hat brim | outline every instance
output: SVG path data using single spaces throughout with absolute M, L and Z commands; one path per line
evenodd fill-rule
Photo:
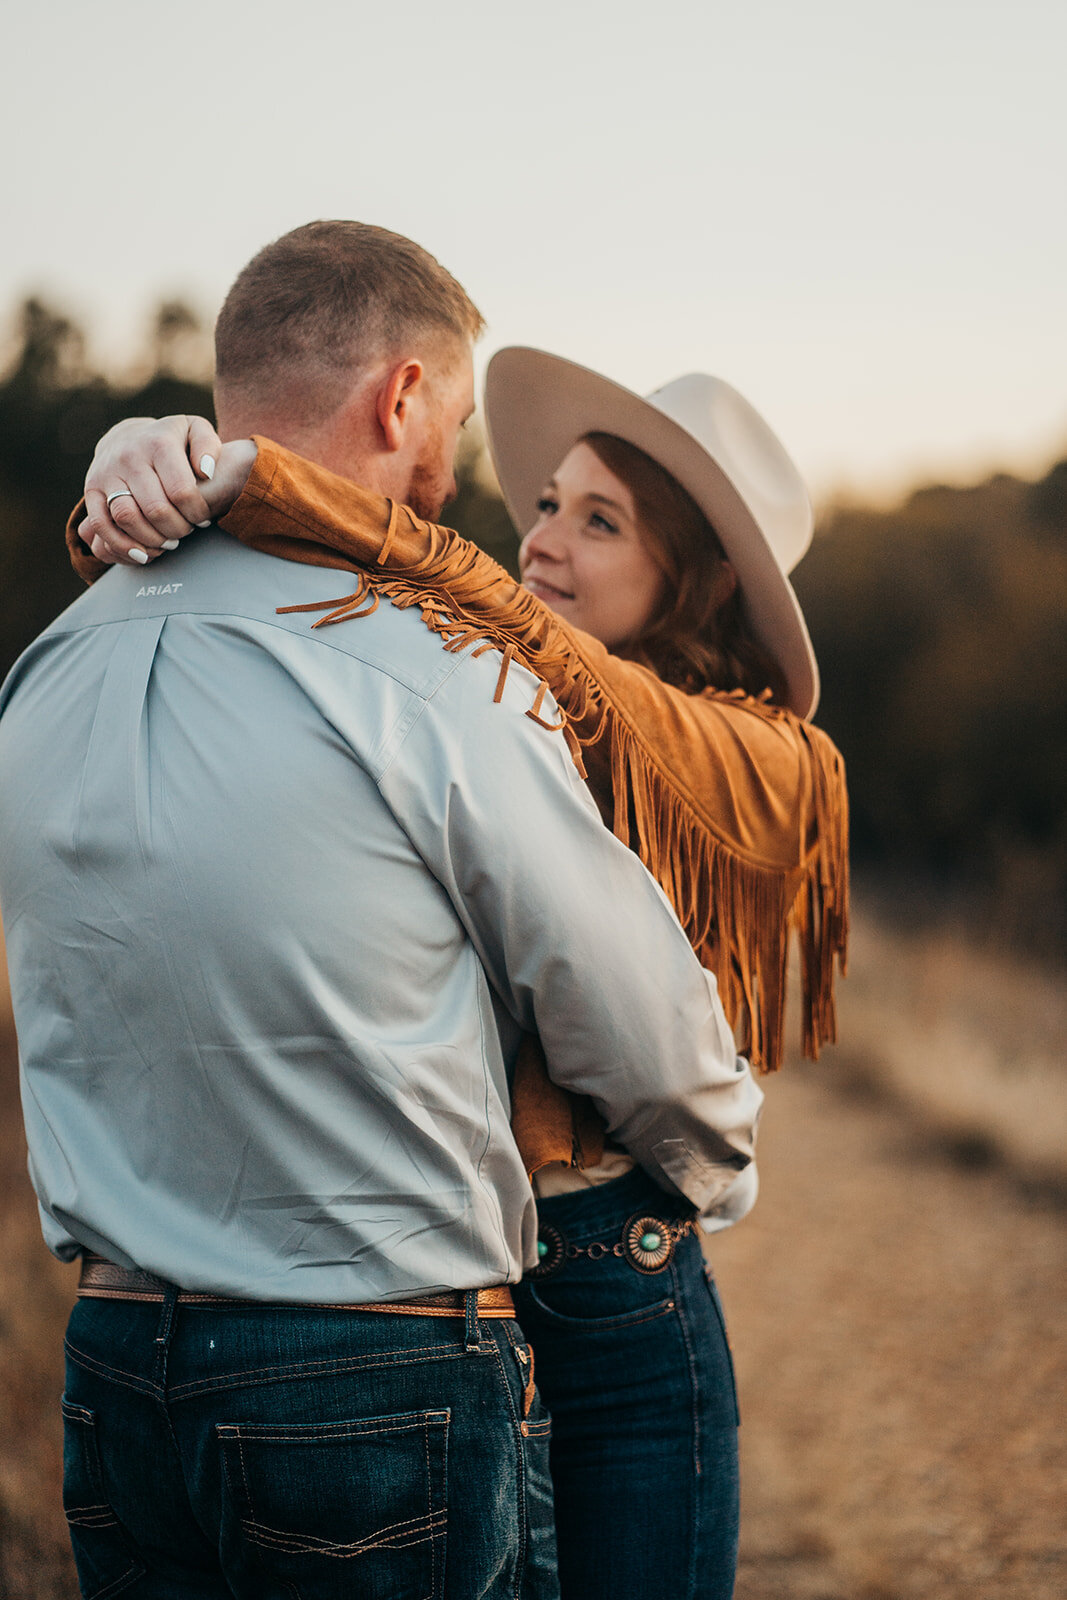
M 505 347 L 491 358 L 485 380 L 485 415 L 490 452 L 505 501 L 521 537 L 537 521 L 537 501 L 550 477 L 576 442 L 589 432 L 611 433 L 638 447 L 669 471 L 707 515 L 735 571 L 748 618 L 755 635 L 779 665 L 786 683 L 788 707 L 802 717 L 811 717 L 819 699 L 819 676 L 812 644 L 794 591 L 746 501 L 704 445 L 683 427 L 642 397 L 587 368 L 546 352 L 526 347 Z

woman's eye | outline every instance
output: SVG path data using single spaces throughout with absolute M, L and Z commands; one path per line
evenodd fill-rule
M 616 534 L 619 531 L 617 526 L 612 523 L 600 513 L 593 513 L 590 519 L 590 523 L 600 531 L 605 531 L 612 534 Z
M 544 515 L 553 515 L 558 509 L 558 503 L 551 496 L 543 495 L 536 501 L 536 508 L 539 514 Z

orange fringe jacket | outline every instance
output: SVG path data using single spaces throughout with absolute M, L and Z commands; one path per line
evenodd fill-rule
M 650 670 L 611 654 L 596 639 L 566 624 L 485 554 L 454 532 L 422 521 L 409 509 L 362 488 L 260 437 L 258 457 L 244 491 L 220 524 L 240 541 L 277 557 L 358 573 L 354 592 L 321 604 L 316 628 L 371 613 L 383 595 L 399 607 L 416 606 L 447 649 L 492 648 L 502 651 L 501 685 L 512 659 L 524 664 L 543 685 L 528 713 L 539 723 L 546 690 L 556 699 L 562 732 L 608 824 L 640 857 L 667 894 L 701 962 L 713 971 L 730 1025 L 742 1030 L 752 1063 L 767 1072 L 782 1063 L 788 946 L 794 934 L 800 955 L 802 1048 L 812 1060 L 835 1035 L 834 964 L 844 973 L 848 924 L 847 802 L 843 759 L 825 733 L 786 710 L 737 691 L 688 695 L 661 682 Z M 521 1056 L 515 1091 L 515 1133 L 531 1172 L 549 1160 L 598 1160 L 600 1139 L 587 1114 L 551 1085 L 533 1051 Z M 106 571 L 77 539 L 82 507 L 69 520 L 67 538 L 75 568 L 88 583 Z

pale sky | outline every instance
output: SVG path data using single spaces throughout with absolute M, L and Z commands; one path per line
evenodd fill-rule
M 174 7 L 139 0 L 39 0 L 35 8 L 6 6 L 0 104 L 4 141 L 0 314 L 27 292 L 42 292 L 85 321 L 104 360 L 129 357 L 159 296 L 185 295 L 211 316 L 235 271 L 266 240 L 316 216 L 355 216 L 412 235 L 461 278 L 490 321 L 481 360 L 502 343 L 533 343 L 583 362 L 642 392 L 692 369 L 723 375 L 765 412 L 820 496 L 840 487 L 885 494 L 932 476 L 962 482 L 999 467 L 1038 472 L 1067 451 L 1067 115 L 1063 85 L 1067 8 L 1058 0 L 570 0 L 301 1 L 188 0 Z

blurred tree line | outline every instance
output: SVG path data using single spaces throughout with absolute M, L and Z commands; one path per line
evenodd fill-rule
M 1067 955 L 1067 459 L 1034 483 L 1001 474 L 973 488 L 927 487 L 889 512 L 840 505 L 825 515 L 795 581 L 820 661 L 824 686 L 818 720 L 841 746 L 849 766 L 855 858 L 901 891 L 932 879 L 1007 938 Z M 80 589 L 68 565 L 61 533 L 99 434 L 123 416 L 194 412 L 211 415 L 209 337 L 193 312 L 178 300 L 161 304 L 152 321 L 141 371 L 124 383 L 88 368 L 83 335 L 70 319 L 37 298 L 18 309 L 9 363 L 0 381 L 0 672 Z M 448 520 L 515 571 L 515 538 L 474 436 L 460 457 L 460 493 Z
M 990 938 L 1067 956 L 1067 459 L 1034 483 L 1001 474 L 970 488 L 925 487 L 890 512 L 843 506 L 825 515 L 795 581 L 820 662 L 824 687 L 818 720 L 837 741 L 848 762 L 854 858 L 889 875 L 906 903 L 911 879 L 935 880 L 973 920 L 986 921 Z
M 211 410 L 210 382 L 205 375 L 204 338 L 197 316 L 180 302 L 166 302 L 158 307 L 150 332 L 147 370 L 120 384 L 87 367 L 83 332 L 67 317 L 33 297 L 18 309 L 9 365 L 0 382 L 0 669 L 5 673 L 17 654 L 82 588 L 71 572 L 62 535 L 67 516 L 81 494 L 83 479 L 97 437 L 124 416 Z

